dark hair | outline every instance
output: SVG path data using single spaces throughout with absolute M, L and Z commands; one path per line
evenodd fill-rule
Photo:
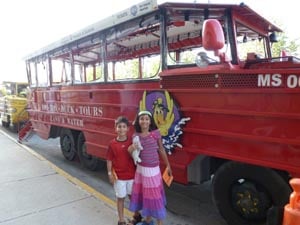
M 142 111 L 138 113 L 134 121 L 133 125 L 135 129 L 135 131 L 139 133 L 141 132 L 141 128 L 139 122 L 139 118 L 144 115 L 146 115 L 150 118 L 150 122 L 149 131 L 156 130 L 157 128 L 157 127 L 151 113 L 147 111 Z M 143 112 L 147 112 L 148 113 L 143 113 Z
M 123 116 L 119 116 L 115 121 L 115 126 L 116 126 L 121 123 L 125 123 L 128 127 L 129 126 L 129 122 L 127 118 Z

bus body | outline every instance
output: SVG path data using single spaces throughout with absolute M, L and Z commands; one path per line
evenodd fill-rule
M 32 54 L 25 58 L 30 85 L 29 108 L 30 120 L 34 130 L 40 137 L 46 139 L 59 137 L 63 156 L 72 161 L 77 155 L 81 162 L 90 169 L 96 169 L 100 159 L 105 160 L 108 142 L 115 137 L 114 120 L 122 114 L 133 121 L 138 111 L 146 109 L 153 113 L 156 124 L 160 130 L 172 169 L 175 181 L 184 184 L 199 184 L 212 179 L 212 191 L 213 199 L 219 211 L 229 224 L 266 224 L 268 211 L 271 207 L 283 206 L 288 200 L 291 189 L 288 183 L 289 179 L 300 175 L 300 81 L 300 60 L 292 56 L 280 57 L 272 57 L 271 44 L 275 39 L 273 35 L 281 30 L 245 5 L 182 3 L 166 3 L 158 5 L 154 0 L 147 0 L 64 38 Z

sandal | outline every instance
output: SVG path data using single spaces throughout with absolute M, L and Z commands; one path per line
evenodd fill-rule
M 133 223 L 129 221 L 129 222 L 125 224 L 127 225 L 135 225 Z
M 132 224 L 135 225 L 136 225 L 142 221 L 142 217 L 140 213 L 139 212 L 135 212 L 133 216 L 133 219 L 131 221 Z
M 128 224 L 124 221 L 118 221 L 118 225 L 126 225 Z
M 140 222 L 138 225 L 155 225 L 153 220 L 152 220 L 148 223 L 145 221 Z
M 120 222 L 119 220 L 118 225 L 133 225 L 135 224 L 130 221 L 126 223 L 125 221 Z

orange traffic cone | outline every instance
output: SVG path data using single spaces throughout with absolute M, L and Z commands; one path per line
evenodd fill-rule
M 290 183 L 293 189 L 294 190 L 290 196 L 290 202 L 284 208 L 284 214 L 283 221 L 282 225 L 299 225 L 300 223 L 300 179 L 298 178 L 294 178 L 290 180 Z

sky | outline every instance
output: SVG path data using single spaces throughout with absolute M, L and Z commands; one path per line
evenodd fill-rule
M 0 1 L 0 27 L 1 31 L 0 38 L 0 64 L 1 66 L 0 81 L 27 81 L 26 75 L 25 64 L 23 58 L 27 55 L 41 48 L 66 36 L 115 13 L 125 9 L 142 0 L 110 0 L 106 1 L 96 0 L 19 0 L 10 0 L 8 1 Z M 284 30 L 288 38 L 292 40 L 300 40 L 300 29 L 296 23 L 299 10 L 295 5 L 295 1 L 289 0 L 284 1 L 266 0 L 247 0 L 243 1 L 231 0 L 157 0 L 159 4 L 167 1 L 174 2 L 221 3 L 239 4 L 243 2 L 266 18 L 280 27 Z

